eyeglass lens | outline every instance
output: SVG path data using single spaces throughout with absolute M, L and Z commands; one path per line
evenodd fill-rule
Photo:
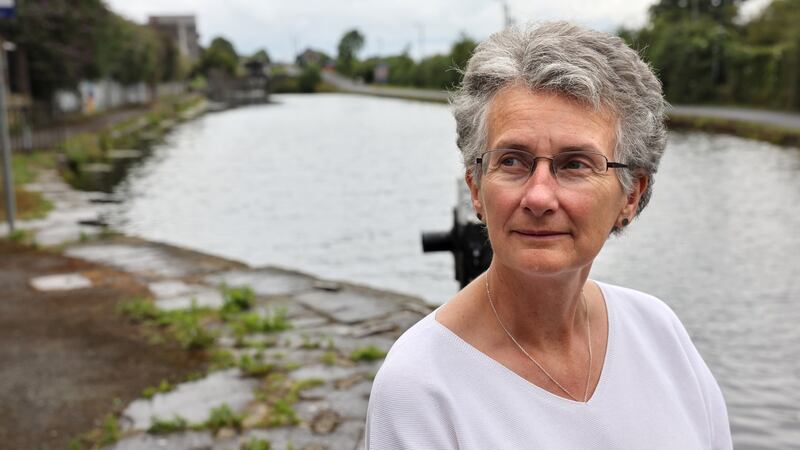
M 592 176 L 606 172 L 608 167 L 608 161 L 604 155 L 595 152 L 573 151 L 559 153 L 551 157 L 538 157 L 526 152 L 518 150 L 493 150 L 483 153 L 481 160 L 483 176 L 490 181 L 505 184 L 517 184 L 524 183 L 530 176 L 535 169 L 537 161 L 545 159 L 550 161 L 550 171 L 561 185 L 574 185 L 582 183 Z

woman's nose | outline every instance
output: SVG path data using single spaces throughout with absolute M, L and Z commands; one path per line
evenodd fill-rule
M 557 180 L 551 169 L 552 161 L 540 159 L 535 165 L 529 178 L 523 186 L 523 196 L 521 200 L 521 206 L 530 211 L 537 216 L 542 216 L 554 211 L 558 208 L 558 201 L 556 192 L 559 187 Z

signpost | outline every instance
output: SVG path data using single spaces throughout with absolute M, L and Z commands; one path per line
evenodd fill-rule
M 15 0 L 0 0 L 0 18 L 9 18 L 14 17 L 15 13 Z
M 12 164 L 10 142 L 7 117 L 6 102 L 6 85 L 5 74 L 6 68 L 5 53 L 7 48 L 13 48 L 13 44 L 0 39 L 0 146 L 2 146 L 2 152 L 4 188 L 5 196 L 6 216 L 9 226 L 9 234 L 14 232 L 14 221 L 16 212 L 14 188 L 12 174 Z M 9 18 L 14 16 L 14 0 L 0 0 L 0 18 Z

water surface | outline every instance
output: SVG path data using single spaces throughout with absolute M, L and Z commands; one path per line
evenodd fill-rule
M 118 190 L 128 199 L 116 212 L 114 223 L 125 232 L 241 260 L 252 265 L 277 265 L 421 296 L 434 305 L 444 302 L 457 290 L 450 254 L 422 254 L 419 235 L 426 230 L 450 229 L 457 182 L 463 171 L 455 144 L 454 123 L 445 105 L 333 94 L 275 96 L 277 103 L 210 114 L 178 128 Z M 612 238 L 597 259 L 591 277 L 638 289 L 661 297 L 678 313 L 721 385 L 728 403 L 736 448 L 800 448 L 800 290 L 800 151 L 732 137 L 694 133 L 673 133 L 659 171 L 651 204 L 621 238 Z

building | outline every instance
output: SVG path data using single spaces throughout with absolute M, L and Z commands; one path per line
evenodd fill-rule
M 196 20 L 194 15 L 176 15 L 172 16 L 149 16 L 148 25 L 172 39 L 180 53 L 192 62 L 199 60 L 201 55 L 201 49 L 199 43 L 199 35 L 197 31 Z

